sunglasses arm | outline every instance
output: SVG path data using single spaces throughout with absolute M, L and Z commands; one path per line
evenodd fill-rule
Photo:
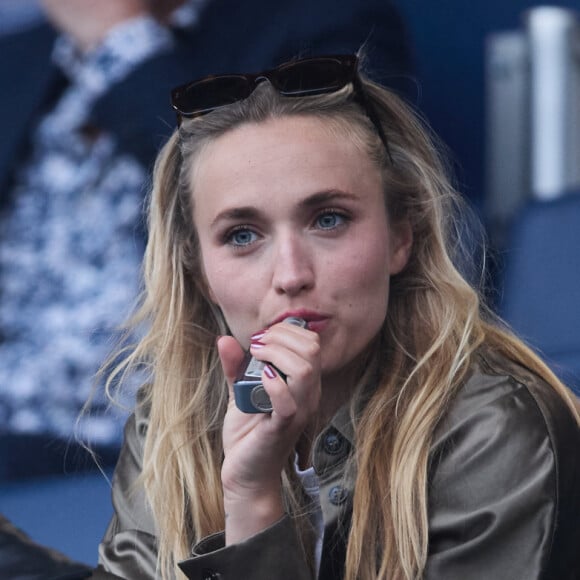
M 379 116 L 373 104 L 369 98 L 359 77 L 355 75 L 352 82 L 355 90 L 355 95 L 360 105 L 364 108 L 365 112 L 375 127 L 378 134 L 384 146 L 390 162 L 394 166 L 394 161 L 390 149 L 386 135 L 384 132 Z

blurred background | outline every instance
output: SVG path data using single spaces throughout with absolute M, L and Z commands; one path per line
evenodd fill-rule
M 401 0 L 397 1 L 409 27 L 416 58 L 418 85 L 417 105 L 450 150 L 458 178 L 458 186 L 476 210 L 485 227 L 488 243 L 487 267 L 490 302 L 509 324 L 545 357 L 563 379 L 580 393 L 580 104 L 580 5 L 577 0 L 541 3 L 522 0 L 477 2 Z
M 580 395 L 580 12 L 579 0 L 540 3 L 523 0 L 472 0 L 395 0 L 408 28 L 416 75 L 410 97 L 447 146 L 457 175 L 457 186 L 483 223 L 489 251 L 484 261 L 474 253 L 475 269 L 485 268 L 489 301 L 504 319 L 548 360 L 556 372 Z M 90 564 L 96 563 L 95 547 L 110 515 L 107 481 L 99 474 L 66 481 L 56 480 L 0 483 L 0 510 L 40 542 L 53 545 L 72 557 Z M 35 0 L 0 0 L 0 36 L 32 26 L 43 18 Z M 79 498 L 94 497 L 92 506 Z M 70 505 L 83 506 L 71 514 Z M 74 533 L 83 524 L 83 534 Z M 63 525 L 73 533 L 63 533 Z

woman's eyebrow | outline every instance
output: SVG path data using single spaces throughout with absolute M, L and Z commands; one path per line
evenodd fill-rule
M 239 207 L 229 208 L 222 211 L 217 215 L 211 223 L 211 227 L 215 227 L 220 221 L 249 220 L 248 221 L 255 219 L 261 215 L 261 211 L 257 208 L 253 206 L 243 206 Z
M 301 209 L 308 209 L 333 202 L 349 200 L 353 201 L 358 199 L 358 196 L 352 193 L 338 189 L 330 189 L 317 192 L 309 195 L 299 202 L 298 207 Z M 251 221 L 259 219 L 263 214 L 260 208 L 253 206 L 241 206 L 237 207 L 228 208 L 218 213 L 211 223 L 212 228 L 222 221 Z
M 360 198 L 353 193 L 338 189 L 330 189 L 314 193 L 301 201 L 299 205 L 308 208 L 334 202 L 347 200 L 354 201 Z

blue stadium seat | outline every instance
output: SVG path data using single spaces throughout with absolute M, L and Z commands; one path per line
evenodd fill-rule
M 98 553 L 98 545 L 103 536 L 112 514 L 110 487 L 106 477 L 98 472 L 83 474 L 75 474 L 0 483 L 0 512 L 16 526 L 24 531 L 36 542 L 59 551 L 74 560 L 92 566 L 97 565 Z M 109 471 L 107 478 L 113 476 Z
M 532 202 L 519 213 L 513 224 L 504 263 L 503 292 L 499 309 L 500 314 L 516 332 L 541 354 L 564 381 L 580 395 L 580 191 L 569 193 L 549 202 Z

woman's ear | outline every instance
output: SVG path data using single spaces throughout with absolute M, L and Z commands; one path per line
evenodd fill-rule
M 405 267 L 408 262 L 411 253 L 413 242 L 413 234 L 411 225 L 406 219 L 396 224 L 391 225 L 390 232 L 390 260 L 389 271 L 390 275 L 394 275 L 400 273 Z

